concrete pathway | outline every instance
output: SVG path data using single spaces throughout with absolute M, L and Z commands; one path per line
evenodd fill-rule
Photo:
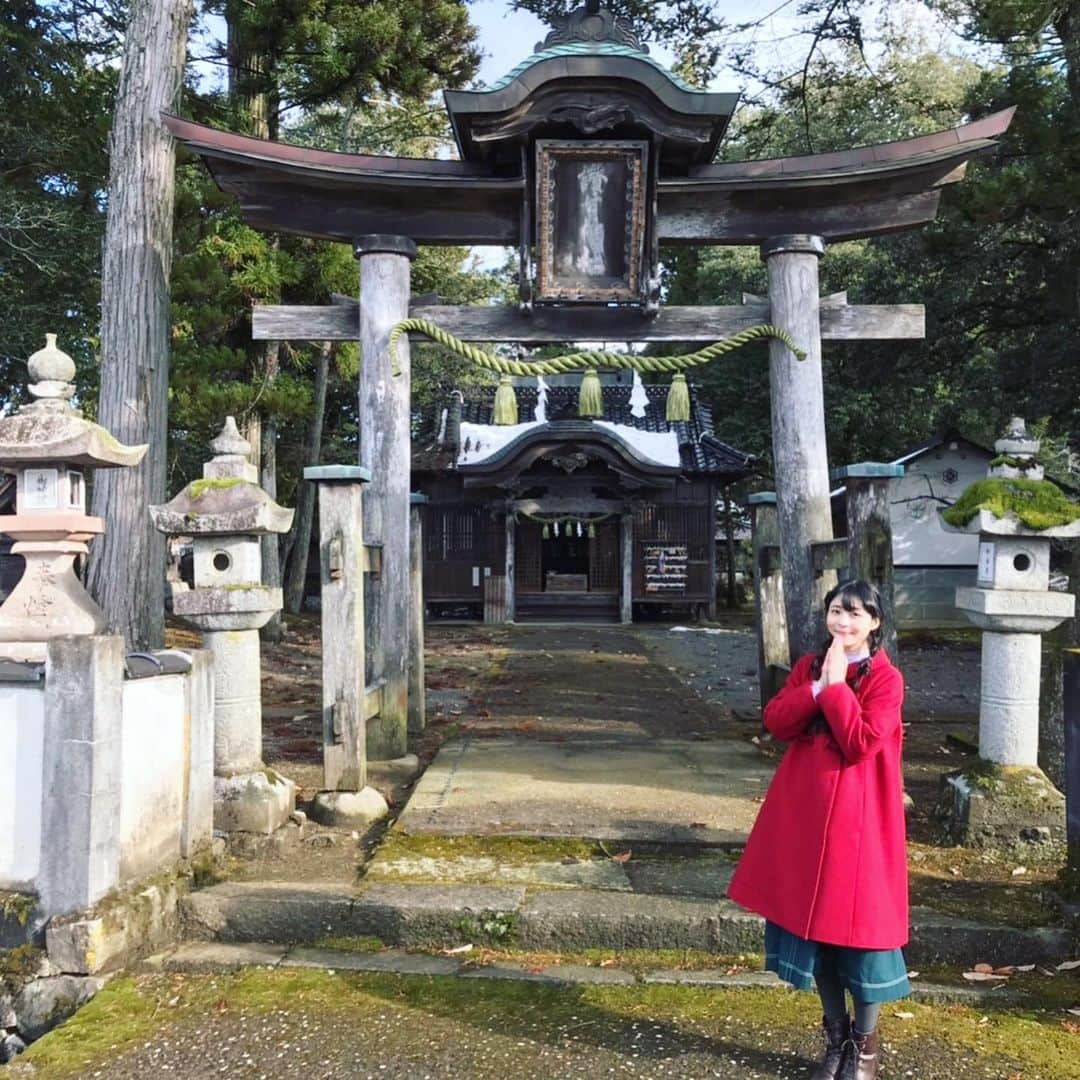
M 512 632 L 507 660 L 477 693 L 459 737 L 446 744 L 420 780 L 398 822 L 409 834 L 567 836 L 619 841 L 731 845 L 744 843 L 775 765 L 735 727 L 728 712 L 706 702 L 680 682 L 667 666 L 652 661 L 634 632 L 616 627 L 522 627 Z

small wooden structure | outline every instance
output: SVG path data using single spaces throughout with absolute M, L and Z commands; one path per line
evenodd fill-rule
M 669 423 L 664 417 L 666 386 L 643 387 L 649 399 L 638 417 L 631 410 L 629 385 L 603 386 L 604 419 L 584 420 L 576 417 L 577 386 L 516 387 L 520 423 L 508 429 L 491 424 L 494 388 L 475 388 L 429 418 L 413 453 L 413 482 L 430 497 L 425 510 L 424 592 L 429 608 L 484 607 L 485 621 L 589 619 L 630 622 L 635 609 L 676 609 L 690 614 L 715 613 L 715 507 L 720 486 L 746 477 L 755 460 L 715 438 L 710 410 L 693 393 L 690 422 Z
M 817 573 L 810 547 L 832 540 L 821 370 L 821 340 L 923 337 L 923 311 L 918 305 L 852 307 L 820 299 L 818 265 L 827 243 L 914 228 L 934 219 L 943 189 L 962 179 L 968 159 L 991 150 L 1011 119 L 1012 109 L 951 130 L 890 144 L 804 157 L 715 164 L 716 151 L 736 104 L 736 96 L 697 90 L 653 60 L 630 22 L 592 1 L 560 19 L 536 51 L 494 87 L 445 94 L 460 160 L 423 160 L 337 153 L 259 140 L 167 116 L 168 129 L 202 157 L 221 187 L 237 196 L 244 218 L 255 227 L 351 243 L 360 261 L 360 304 L 256 310 L 253 330 L 260 339 L 361 340 L 363 355 L 359 392 L 360 462 L 374 477 L 365 495 L 365 523 L 372 541 L 383 545 L 384 567 L 367 606 L 368 682 L 384 678 L 384 710 L 367 735 L 372 758 L 394 757 L 406 751 L 409 580 L 409 348 L 396 375 L 387 349 L 390 330 L 405 314 L 426 317 L 463 339 L 482 342 L 715 341 L 755 323 L 770 322 L 788 332 L 807 356 L 801 363 L 780 340 L 770 344 L 774 463 L 788 637 L 794 653 L 812 648 L 820 633 L 820 598 L 835 576 Z M 519 251 L 519 308 L 409 309 L 409 265 L 418 243 L 512 245 Z M 660 308 L 659 249 L 663 245 L 756 244 L 768 266 L 766 302 L 726 307 Z

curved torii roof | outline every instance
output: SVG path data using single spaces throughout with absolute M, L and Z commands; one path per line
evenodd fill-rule
M 170 132 L 203 158 L 220 187 L 237 195 L 244 218 L 255 227 L 345 242 L 370 233 L 402 234 L 425 244 L 517 244 L 525 180 L 520 176 L 500 176 L 483 163 L 336 153 L 243 136 L 167 115 L 163 120 Z M 658 193 L 658 234 L 662 244 L 750 244 L 789 233 L 814 233 L 831 242 L 907 229 L 934 220 L 943 187 L 962 180 L 969 159 L 993 150 L 1012 119 L 1014 109 L 1007 109 L 971 123 L 921 137 L 840 152 L 768 160 L 693 166 L 685 176 L 661 177 Z

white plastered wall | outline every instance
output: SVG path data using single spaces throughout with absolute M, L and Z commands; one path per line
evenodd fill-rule
M 0 683 L 0 889 L 32 890 L 40 867 L 43 770 L 44 693 L 42 685 Z
M 188 750 L 186 677 L 182 675 L 164 676 L 124 681 L 123 691 L 120 878 L 127 881 L 148 874 L 180 857 L 180 833 L 183 825 Z

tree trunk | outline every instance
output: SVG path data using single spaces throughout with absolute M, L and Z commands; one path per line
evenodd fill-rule
M 302 612 L 316 498 L 316 484 L 303 481 L 300 487 L 296 522 L 290 555 L 287 561 L 287 572 L 285 584 L 285 607 L 287 612 L 295 614 Z M 315 377 L 314 398 L 314 414 L 311 422 L 304 464 L 312 466 L 320 464 L 330 361 L 333 350 L 332 342 L 323 342 L 320 346 Z
M 101 369 L 98 421 L 124 444 L 149 443 L 149 451 L 139 468 L 97 471 L 91 512 L 106 519 L 106 534 L 93 546 L 88 572 L 88 585 L 113 627 L 133 650 L 160 647 L 164 640 L 165 537 L 153 528 L 146 508 L 166 498 L 167 404 L 171 318 L 169 293 L 175 182 L 175 147 L 160 121 L 162 111 L 174 111 L 181 85 L 193 0 L 134 0 L 130 10 L 110 142 L 110 176 L 102 274 Z

